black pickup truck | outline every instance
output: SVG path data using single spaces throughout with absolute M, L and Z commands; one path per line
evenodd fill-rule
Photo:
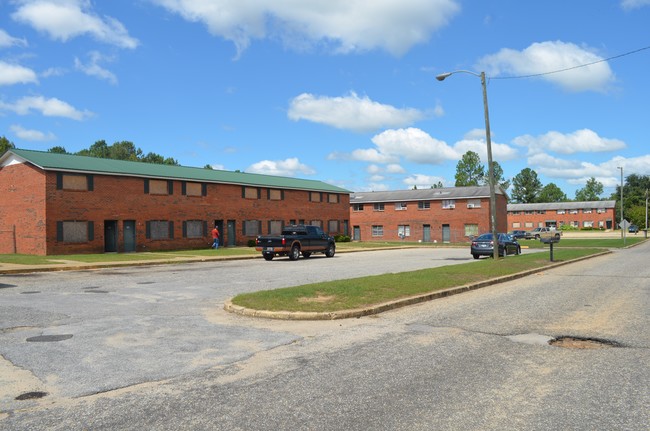
M 335 253 L 335 242 L 334 238 L 328 235 L 318 226 L 306 225 L 290 225 L 283 228 L 281 235 L 258 236 L 256 240 L 256 250 L 261 251 L 265 260 L 270 261 L 276 256 L 289 256 L 289 260 L 297 260 L 301 253 L 306 259 L 313 253 L 323 253 L 328 257 L 333 257 Z

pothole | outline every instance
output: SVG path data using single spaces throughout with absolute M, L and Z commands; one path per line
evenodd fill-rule
M 15 396 L 15 400 L 21 401 L 24 400 L 39 399 L 44 397 L 48 395 L 48 393 L 47 392 L 37 391 L 32 391 L 34 392 L 30 392 L 24 393 L 16 397 Z
M 557 347 L 572 349 L 600 349 L 618 347 L 622 347 L 619 343 L 609 340 L 591 338 L 568 336 L 564 336 L 555 338 L 549 341 L 548 344 Z
M 74 336 L 71 334 L 61 334 L 57 335 L 44 335 L 32 337 L 26 339 L 27 342 L 56 342 L 66 340 L 71 338 Z

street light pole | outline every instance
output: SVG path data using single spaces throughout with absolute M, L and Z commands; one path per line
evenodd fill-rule
M 624 246 L 625 244 L 625 227 L 623 226 L 624 220 L 624 211 L 623 190 L 623 167 L 616 167 L 621 171 L 620 190 L 621 207 L 620 216 L 620 222 L 619 226 L 621 227 L 621 237 L 623 240 Z
M 479 77 L 482 85 L 485 122 L 486 139 L 488 163 L 488 181 L 490 197 L 490 222 L 493 241 L 493 256 L 495 260 L 499 258 L 499 244 L 497 232 L 496 203 L 495 183 L 493 161 L 492 157 L 491 138 L 488 103 L 485 72 L 483 71 L 479 74 L 465 70 L 456 70 L 458 71 L 444 73 L 436 76 L 437 81 L 442 81 L 448 77 L 455 73 L 465 73 Z

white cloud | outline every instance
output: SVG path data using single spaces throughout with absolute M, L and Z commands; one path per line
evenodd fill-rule
M 603 152 L 619 150 L 626 148 L 626 144 L 620 140 L 600 137 L 597 133 L 589 129 L 581 129 L 569 134 L 565 134 L 555 131 L 551 131 L 545 134 L 536 137 L 529 135 L 517 136 L 513 141 L 516 145 L 527 147 L 529 154 L 536 154 L 541 152 L 550 151 L 562 154 L 573 154 L 583 152 Z
M 622 0 L 621 3 L 622 8 L 626 10 L 629 10 L 641 8 L 645 6 L 650 6 L 650 0 Z
M 456 0 L 403 0 L 398 2 L 390 0 L 349 0 L 343 1 L 321 0 L 276 0 L 272 1 L 240 0 L 214 0 L 210 2 L 203 0 L 151 0 L 159 5 L 189 21 L 203 23 L 211 34 L 222 37 L 233 42 L 239 55 L 249 46 L 252 40 L 273 37 L 281 39 L 289 46 L 322 45 L 338 53 L 359 52 L 376 49 L 383 49 L 395 55 L 401 55 L 417 44 L 426 42 L 434 32 L 445 26 L 461 8 Z
M 65 42 L 73 38 L 87 34 L 102 42 L 130 49 L 136 48 L 139 43 L 137 39 L 131 37 L 123 24 L 111 17 L 99 17 L 91 9 L 93 4 L 88 0 L 20 0 L 18 9 L 11 15 L 14 20 L 31 26 L 37 30 L 48 34 L 51 38 Z
M 84 64 L 77 58 L 75 58 L 75 68 L 88 75 L 103 79 L 114 85 L 116 85 L 118 81 L 116 76 L 108 70 L 100 66 L 99 63 L 103 61 L 112 61 L 112 57 L 107 57 L 96 51 L 93 51 L 88 54 L 90 63 Z
M 372 142 L 377 146 L 378 153 L 385 156 L 389 160 L 397 160 L 401 157 L 410 162 L 425 164 L 439 164 L 447 160 L 452 160 L 457 158 L 456 152 L 447 144 L 432 137 L 428 134 L 420 129 L 416 128 L 406 128 L 408 129 L 387 130 L 379 134 L 372 138 Z
M 17 38 L 10 36 L 7 32 L 0 28 L 0 48 L 16 46 L 24 47 L 28 46 L 27 40 Z
M 296 176 L 299 174 L 304 175 L 311 175 L 315 173 L 315 170 L 304 164 L 300 163 L 299 158 L 287 158 L 289 159 L 275 161 L 265 160 L 258 162 L 248 167 L 244 172 L 281 176 L 287 176 L 291 177 Z
M 90 111 L 79 111 L 67 103 L 56 98 L 51 98 L 47 99 L 41 96 L 29 96 L 19 99 L 16 103 L 11 104 L 0 102 L 0 109 L 12 111 L 19 115 L 26 115 L 33 111 L 39 111 L 43 116 L 62 117 L 77 120 L 82 120 L 93 115 Z
M 31 69 L 21 66 L 0 61 L 0 85 L 8 85 L 34 83 L 38 83 L 38 79 L 36 73 Z
M 36 130 L 32 130 L 26 129 L 19 125 L 11 125 L 10 130 L 19 138 L 23 140 L 30 141 L 51 141 L 56 139 L 56 136 L 50 132 L 46 133 Z
M 614 75 L 607 62 L 602 61 L 603 57 L 596 54 L 593 49 L 583 48 L 571 43 L 566 43 L 559 41 L 546 41 L 548 42 L 534 43 L 522 51 L 504 48 L 497 53 L 483 57 L 476 68 L 486 71 L 487 76 L 510 75 L 530 75 L 545 74 L 538 77 L 573 92 L 588 91 L 606 91 L 608 87 L 615 79 Z M 587 64 L 591 65 L 583 67 L 576 67 Z M 544 74 L 557 71 L 562 72 Z
M 311 94 L 303 93 L 292 100 L 289 107 L 288 116 L 293 121 L 306 120 L 342 129 L 364 132 L 376 130 L 381 128 L 406 126 L 423 118 L 424 114 L 419 110 L 411 108 L 400 109 L 373 101 L 366 96 L 362 98 L 353 93 L 344 97 L 337 97 L 315 96 Z
M 445 181 L 444 177 L 437 176 L 433 176 L 422 174 L 412 174 L 403 180 L 403 183 L 407 185 L 411 188 L 415 186 L 419 189 L 425 189 L 437 184 L 440 182 L 444 185 Z

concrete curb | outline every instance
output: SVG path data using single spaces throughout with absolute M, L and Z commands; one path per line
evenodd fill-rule
M 359 318 L 423 302 L 446 297 L 521 278 L 550 269 L 613 253 L 609 250 L 603 252 L 566 261 L 554 263 L 550 265 L 501 277 L 415 296 L 379 304 L 366 308 L 327 312 L 298 312 L 261 310 L 251 309 L 233 304 L 231 298 L 224 303 L 224 310 L 241 316 L 283 320 L 334 320 L 350 318 Z

